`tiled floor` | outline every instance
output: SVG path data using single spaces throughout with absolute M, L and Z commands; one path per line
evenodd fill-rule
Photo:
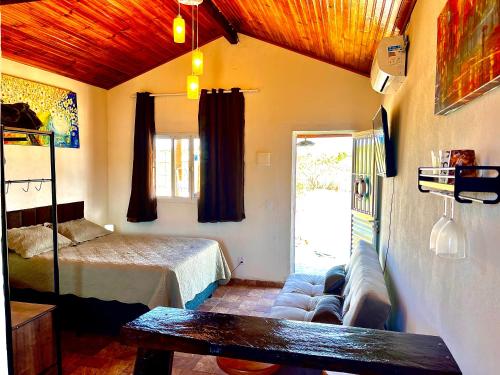
M 135 357 L 135 348 L 128 347 L 120 344 L 116 337 L 89 335 L 78 336 L 70 332 L 65 332 L 63 336 L 63 366 L 65 375 L 119 375 L 132 374 Z M 274 300 L 279 292 L 278 288 L 267 288 L 236 286 L 222 286 L 215 292 L 213 297 L 200 306 L 200 310 L 244 315 L 265 316 L 269 313 Z M 179 353 L 175 353 L 173 375 L 195 375 L 226 374 L 218 368 L 214 357 Z

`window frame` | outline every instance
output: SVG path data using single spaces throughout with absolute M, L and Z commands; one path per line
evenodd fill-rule
M 158 138 L 163 139 L 170 139 L 172 148 L 170 165 L 171 165 L 170 171 L 171 175 L 171 196 L 163 195 L 157 195 L 157 199 L 177 202 L 192 203 L 196 203 L 199 197 L 199 193 L 194 193 L 194 140 L 198 138 L 199 140 L 199 135 L 196 133 L 179 133 L 161 132 L 155 134 L 155 161 L 154 165 L 155 189 L 157 185 L 156 177 L 157 179 L 156 166 L 157 165 L 156 158 L 156 141 Z M 179 140 L 182 139 L 189 139 L 189 196 L 187 197 L 175 196 L 176 191 L 175 154 L 175 140 Z

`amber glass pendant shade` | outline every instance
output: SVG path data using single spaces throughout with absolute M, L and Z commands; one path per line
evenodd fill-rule
M 174 42 L 177 43 L 184 43 L 185 41 L 185 21 L 180 14 L 174 18 L 173 25 L 173 30 Z
M 201 50 L 197 49 L 192 52 L 192 74 L 197 75 L 202 75 L 204 70 L 204 63 L 203 54 Z
M 187 95 L 188 99 L 199 99 L 200 95 L 199 76 L 195 75 L 189 75 L 187 78 Z

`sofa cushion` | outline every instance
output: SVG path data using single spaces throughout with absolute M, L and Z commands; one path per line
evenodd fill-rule
M 328 270 L 325 276 L 324 291 L 325 294 L 329 294 L 340 295 L 343 287 L 345 283 L 345 278 L 346 274 L 344 265 L 333 266 L 330 270 Z
M 288 277 L 282 290 L 283 293 L 297 293 L 307 295 L 312 297 L 317 296 L 323 295 L 324 285 L 325 280 L 324 276 L 318 275 L 297 274 L 293 274 Z
M 373 246 L 365 241 L 361 240 L 352 252 L 348 265 L 346 267 L 346 280 L 348 281 L 353 271 L 358 263 L 363 259 L 370 258 L 378 261 L 378 253 L 374 250 Z
M 344 325 L 367 328 L 379 329 L 383 329 L 390 313 L 390 301 L 386 295 L 385 286 L 377 282 L 363 284 L 355 296 L 353 296 L 349 309 L 343 317 Z
M 310 322 L 314 314 L 314 310 L 312 311 L 308 311 L 294 307 L 280 306 L 275 306 L 271 308 L 270 318 L 293 320 Z
M 307 321 L 311 321 L 315 309 L 321 295 L 323 295 L 324 283 L 325 280 L 323 276 L 316 275 L 296 274 L 292 274 L 288 278 L 281 292 L 276 299 L 272 308 L 270 316 L 274 318 Z
M 311 321 L 313 322 L 333 324 L 342 325 L 342 300 L 340 296 L 331 296 L 325 296 L 320 298 L 317 304 Z
M 346 325 L 367 328 L 380 329 L 384 329 L 384 325 L 389 316 L 391 306 L 390 301 L 381 267 L 377 257 L 369 256 L 362 256 L 355 267 L 352 267 L 351 276 L 348 282 L 350 285 L 349 291 L 345 298 L 343 310 L 343 324 Z M 375 249 L 366 249 L 376 254 Z
M 296 293 L 285 293 L 281 292 L 277 297 L 274 303 L 274 306 L 284 306 L 298 308 L 302 309 L 306 311 L 313 311 L 316 307 L 318 303 L 321 296 L 310 297 L 312 296 Z
M 371 261 L 371 264 L 375 266 L 379 261 L 378 255 L 374 248 L 371 245 L 364 241 L 360 241 L 356 247 L 353 251 L 349 262 L 346 266 L 346 282 L 343 291 L 343 296 L 348 296 L 352 283 L 352 274 L 354 273 L 360 262 L 364 262 Z
M 348 267 L 346 283 L 341 297 L 323 294 L 325 283 L 325 277 L 316 275 L 296 274 L 290 275 L 286 282 L 271 311 L 271 317 L 281 319 L 287 319 L 307 321 L 323 321 L 334 322 L 341 321 L 345 325 L 379 329 L 383 329 L 390 312 L 390 303 L 384 278 L 377 253 L 373 247 L 367 243 L 361 241 L 353 253 Z M 321 302 L 327 297 L 339 299 Z
M 365 275 L 373 273 L 381 273 L 380 264 L 377 258 L 369 256 L 363 256 L 356 263 L 352 265 L 351 269 L 352 271 L 343 291 L 344 302 L 343 309 L 343 315 L 345 315 L 349 309 L 352 296 L 353 295 L 352 290 L 356 290 L 363 281 Z

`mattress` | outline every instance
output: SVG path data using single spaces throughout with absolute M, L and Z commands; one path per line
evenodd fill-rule
M 184 308 L 186 303 L 191 300 L 213 282 L 228 283 L 231 273 L 218 242 L 206 239 L 148 235 L 126 235 L 114 233 L 97 239 L 61 249 L 59 253 L 60 283 L 61 294 L 71 294 L 85 298 L 93 297 L 105 301 L 119 301 L 125 303 L 141 303 L 149 307 L 166 306 Z M 24 259 L 13 252 L 9 254 L 10 276 L 11 286 L 15 288 L 28 288 L 44 292 L 53 290 L 53 252 L 50 251 L 28 259 Z

